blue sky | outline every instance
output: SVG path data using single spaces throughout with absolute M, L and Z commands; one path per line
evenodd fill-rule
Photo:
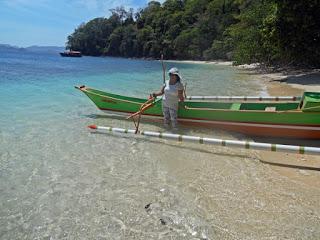
M 118 6 L 123 6 L 127 9 L 132 8 L 136 9 L 146 6 L 149 0 L 0 0 L 0 44 L 8 44 L 23 47 L 34 45 L 45 46 L 64 46 L 68 35 L 72 33 L 77 26 L 96 17 L 110 16 L 109 10 Z

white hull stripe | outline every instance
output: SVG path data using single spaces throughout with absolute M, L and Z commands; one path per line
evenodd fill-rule
M 251 123 L 235 122 L 219 121 L 215 121 L 192 119 L 181 118 L 177 120 L 182 122 L 201 123 L 209 124 L 222 125 L 227 125 L 238 126 L 249 127 L 270 128 L 284 129 L 303 130 L 320 131 L 320 126 L 318 127 L 310 126 L 286 125 L 267 124 Z M 127 116 L 131 114 L 132 113 L 120 112 L 116 112 L 116 114 L 112 111 L 103 110 L 103 112 L 113 115 Z M 141 116 L 145 118 L 156 119 L 161 119 L 164 117 L 160 116 L 147 115 L 143 115 Z

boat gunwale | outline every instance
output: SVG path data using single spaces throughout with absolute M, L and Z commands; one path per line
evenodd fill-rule
M 87 88 L 84 89 L 80 89 L 81 91 L 86 92 L 89 94 L 95 95 L 100 97 L 112 99 L 120 101 L 127 102 L 134 104 L 140 105 L 144 103 L 146 100 L 147 99 L 140 98 L 128 97 L 120 95 L 115 94 L 111 94 L 117 97 L 113 97 L 96 93 L 88 90 L 88 88 Z M 141 100 L 141 102 L 135 102 L 130 100 L 122 99 L 123 98 L 128 98 L 132 99 Z M 92 90 L 101 92 L 103 92 L 98 90 L 92 89 L 89 88 L 89 90 Z M 104 92 L 103 93 L 109 94 L 110 93 Z M 118 97 L 120 98 L 117 98 Z
M 201 111 L 214 111 L 235 112 L 240 112 L 261 113 L 265 113 L 269 114 L 280 113 L 314 113 L 312 112 L 304 112 L 300 109 L 286 110 L 278 110 L 272 111 L 258 110 L 238 109 L 239 110 L 233 109 L 229 109 L 207 108 L 195 108 L 186 106 L 182 109 L 188 110 Z M 86 92 L 89 94 L 95 95 L 100 97 L 112 99 L 119 101 L 126 102 L 133 104 L 140 105 L 148 99 L 128 97 L 116 94 L 111 94 L 116 96 L 118 97 L 113 97 L 93 92 L 93 91 L 97 91 L 109 94 L 109 93 L 98 90 L 85 87 L 84 89 L 80 89 L 81 91 Z M 296 103 L 293 101 L 279 101 L 274 104 L 279 104 L 284 103 L 282 104 L 291 103 Z M 141 100 L 141 102 L 135 102 L 130 100 L 122 99 L 123 98 L 128 98 L 132 99 Z M 188 100 L 184 102 L 188 102 L 191 103 L 195 102 L 198 103 L 202 101 L 192 101 Z M 247 103 L 245 104 L 251 103 L 247 101 L 239 101 L 239 103 Z M 260 102 L 251 102 L 253 103 L 261 104 L 265 102 L 262 101 L 258 101 Z M 271 102 L 270 101 L 266 101 L 266 103 L 274 103 L 273 101 Z M 216 101 L 210 101 L 210 103 L 214 103 L 218 101 Z M 219 100 L 219 103 L 231 103 L 229 102 L 220 102 Z M 297 103 L 300 101 L 296 101 Z M 92 91 L 89 90 L 94 90 Z

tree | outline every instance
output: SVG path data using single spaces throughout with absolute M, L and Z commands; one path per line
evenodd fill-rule
M 150 1 L 147 6 L 134 13 L 133 9 L 126 10 L 123 6 L 111 10 L 111 15 L 107 18 L 96 18 L 79 26 L 67 39 L 66 48 L 82 51 L 84 55 L 104 55 L 130 57 L 149 57 L 158 58 L 162 52 L 167 58 L 178 59 L 232 59 L 236 64 L 258 62 L 268 64 L 291 64 L 309 66 L 320 66 L 320 19 L 317 14 L 320 7 L 320 0 L 297 1 L 281 0 L 165 0 L 162 5 L 159 1 Z

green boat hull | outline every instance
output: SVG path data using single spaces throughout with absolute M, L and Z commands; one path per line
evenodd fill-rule
M 251 135 L 281 137 L 287 138 L 294 137 L 292 138 L 320 139 L 320 93 L 305 93 L 301 101 L 280 102 L 276 101 L 270 102 L 255 102 L 207 101 L 186 101 L 180 104 L 178 112 L 178 121 L 185 124 L 189 124 L 207 126 L 212 126 L 243 133 Z M 136 98 L 118 95 L 85 87 L 76 87 L 86 94 L 101 111 L 128 115 L 139 111 L 141 105 L 147 101 L 147 99 Z M 155 101 L 154 105 L 143 112 L 143 117 L 156 118 L 162 118 L 162 101 L 160 99 Z

